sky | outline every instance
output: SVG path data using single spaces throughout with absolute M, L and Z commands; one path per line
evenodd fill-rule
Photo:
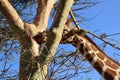
M 114 32 L 119 32 L 119 29 L 117 29 L 120 24 L 119 20 L 120 22 L 120 15 L 119 17 L 120 12 L 119 7 L 120 7 L 119 2 L 120 4 L 120 0 L 100 0 L 100 3 L 90 9 L 89 8 L 86 12 L 86 15 L 90 18 L 96 15 L 97 15 L 97 16 L 93 18 L 94 19 L 88 21 L 88 24 L 92 27 L 100 30 L 101 31 L 109 33 L 111 33 L 111 31 Z

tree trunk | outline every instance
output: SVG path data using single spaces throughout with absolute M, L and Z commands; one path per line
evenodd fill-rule
M 72 5 L 74 1 L 75 0 L 60 0 L 60 2 L 58 8 L 59 8 L 56 13 L 53 24 L 50 30 L 50 34 L 48 35 L 48 39 L 46 45 L 43 50 L 44 51 L 40 51 L 40 44 L 37 44 L 35 40 L 34 41 L 33 36 L 37 35 L 40 32 L 42 32 L 47 29 L 46 28 L 48 24 L 48 20 L 50 15 L 50 13 L 56 0 L 38 0 L 38 4 L 37 13 L 34 20 L 33 24 L 24 23 L 19 16 L 16 11 L 9 2 L 8 0 L 1 0 L 0 3 L 0 9 L 2 13 L 7 20 L 7 21 L 11 27 L 11 28 L 19 42 L 21 47 L 20 58 L 20 63 L 19 80 L 45 80 L 47 75 L 47 71 L 48 67 L 51 62 L 52 59 L 55 54 L 55 52 L 57 48 L 62 37 L 62 33 L 65 25 L 66 19 L 68 15 Z

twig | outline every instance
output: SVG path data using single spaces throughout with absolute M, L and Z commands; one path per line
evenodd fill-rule
M 108 36 L 112 36 L 119 35 L 120 33 L 116 33 L 107 35 Z
M 78 30 L 79 29 L 80 31 L 80 26 L 79 25 L 74 17 L 73 12 L 72 14 L 72 10 L 70 10 L 69 13 L 71 17 L 72 18 L 74 23 Z
M 97 38 L 101 40 L 107 44 L 119 50 L 120 50 L 120 47 L 119 47 L 114 44 L 110 43 L 103 39 L 99 37 L 93 33 L 89 31 L 88 32 L 88 33 Z M 78 30 L 79 29 L 80 30 L 79 24 L 77 22 L 72 12 L 72 10 L 70 10 L 69 13 L 71 17 L 72 18 L 74 23 Z M 116 34 L 112 34 L 115 35 L 116 35 Z M 116 33 L 118 34 L 120 33 Z M 111 36 L 111 35 L 110 34 L 110 36 Z
M 106 41 L 106 40 L 103 39 L 99 37 L 93 33 L 89 31 L 88 32 L 88 33 L 97 38 L 101 40 L 107 44 L 108 44 L 113 47 L 119 50 L 120 50 L 120 47 L 116 46 L 116 45 Z

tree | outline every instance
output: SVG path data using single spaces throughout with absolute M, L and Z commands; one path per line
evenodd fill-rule
M 51 67 L 53 64 L 54 63 L 59 64 L 59 60 L 57 60 L 65 57 L 66 59 L 66 60 L 62 60 L 62 63 L 60 60 L 60 64 L 63 65 L 64 62 L 68 59 L 71 58 L 72 54 L 74 56 L 72 53 L 68 55 L 67 56 L 69 58 L 66 58 L 66 54 L 61 56 L 65 56 L 64 57 L 54 58 L 56 50 L 59 44 L 62 37 L 62 33 L 70 10 L 71 10 L 71 7 L 74 2 L 74 0 L 59 0 L 61 1 L 53 0 L 37 0 L 38 7 L 37 8 L 35 17 L 31 23 L 29 22 L 30 21 L 26 22 L 21 19 L 22 15 L 20 16 L 18 15 L 23 14 L 19 11 L 18 10 L 19 14 L 16 12 L 15 8 L 19 8 L 19 6 L 14 8 L 13 7 L 8 0 L 1 0 L 0 3 L 0 9 L 2 14 L 5 18 L 9 26 L 5 24 L 2 24 L 2 26 L 6 26 L 5 30 L 2 30 L 3 28 L 1 30 L 6 32 L 7 30 L 9 38 L 15 41 L 17 40 L 19 42 L 20 46 L 20 64 L 19 79 L 22 80 L 43 80 L 46 78 L 51 78 L 53 74 L 53 72 L 49 71 L 52 74 L 48 73 L 48 69 L 51 63 Z M 52 16 L 55 16 L 51 26 L 49 30 L 49 34 L 47 35 L 47 39 L 46 44 L 43 48 L 41 51 L 42 46 L 42 42 L 38 44 L 34 38 L 34 36 L 38 35 L 47 30 L 48 23 L 50 16 L 51 18 L 50 14 L 51 12 Z M 79 1 L 74 4 L 74 6 L 81 4 L 84 4 L 73 11 L 87 8 L 96 4 L 98 2 L 86 1 L 87 0 L 83 1 L 84 2 Z M 28 3 L 26 0 L 18 0 L 23 4 Z M 76 61 L 76 57 L 73 57 L 74 61 L 72 62 L 75 63 Z M 10 26 L 11 30 L 11 32 L 8 31 Z M 12 3 L 19 1 L 17 0 L 13 0 L 14 2 Z M 69 77 L 70 76 L 66 76 L 62 78 Z M 1 21 L 3 18 L 4 17 L 1 17 Z M 39 39 L 42 41 L 42 38 Z M 7 36 L 3 34 L 5 37 Z M 71 76 L 74 75 L 73 73 Z M 5 73 L 7 71 L 6 69 Z M 25 7 L 27 7 L 26 5 Z M 2 39 L 1 41 L 3 41 Z M 53 60 L 53 63 L 52 62 Z

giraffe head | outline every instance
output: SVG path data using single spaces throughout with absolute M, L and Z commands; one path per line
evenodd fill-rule
M 78 30 L 78 29 L 70 25 L 70 23 L 72 20 L 71 19 L 69 20 L 68 21 L 65 25 L 64 30 L 63 28 L 63 33 L 61 43 L 64 43 L 62 44 L 67 43 L 72 43 L 70 42 L 74 40 L 72 39 L 76 36 L 74 35 L 82 36 L 86 35 L 88 31 L 82 29 Z M 42 31 L 44 32 L 40 32 L 36 35 L 32 37 L 35 41 L 39 44 L 46 42 L 47 36 L 48 33 L 49 35 L 49 31 Z
M 70 25 L 65 25 L 63 32 L 63 37 L 61 41 L 63 41 L 60 43 L 72 43 L 74 40 L 73 39 L 78 36 L 83 36 L 87 34 L 89 32 L 87 31 L 82 29 L 78 30 L 78 29 Z

